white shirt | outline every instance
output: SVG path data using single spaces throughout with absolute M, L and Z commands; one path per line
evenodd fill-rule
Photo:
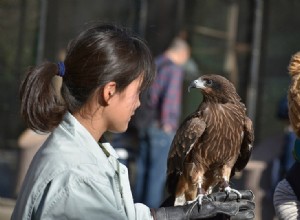
M 106 150 L 103 151 L 88 131 L 68 112 L 61 123 L 53 132 L 35 156 L 31 164 L 27 174 L 20 193 L 11 220 L 31 220 L 40 219 L 44 220 L 53 219 L 59 220 L 64 219 L 89 219 L 93 220 L 100 219 L 107 220 L 111 219 L 118 220 L 152 220 L 150 210 L 147 206 L 138 203 L 134 204 L 130 187 L 127 168 L 117 160 L 118 157 L 115 151 L 109 143 L 102 144 Z M 104 151 L 109 153 L 109 158 L 105 155 Z

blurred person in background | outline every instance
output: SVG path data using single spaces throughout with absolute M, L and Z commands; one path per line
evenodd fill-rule
M 295 161 L 295 160 L 292 153 L 293 151 L 295 141 L 297 137 L 291 125 L 289 120 L 288 109 L 288 102 L 287 95 L 280 100 L 278 112 L 278 118 L 282 120 L 283 121 L 285 126 L 284 129 L 284 142 L 282 150 L 281 159 L 281 171 L 283 177 L 290 168 L 291 168 Z
M 69 44 L 64 62 L 55 63 L 45 62 L 29 70 L 20 88 L 21 102 L 21 112 L 24 119 L 30 129 L 41 132 L 52 132 L 39 149 L 32 161 L 19 194 L 11 220 L 66 219 L 76 219 L 161 220 L 201 219 L 228 216 L 237 216 L 241 219 L 253 219 L 253 194 L 249 191 L 241 192 L 242 198 L 237 200 L 236 195 L 226 195 L 225 192 L 211 195 L 201 205 L 196 201 L 190 204 L 174 207 L 150 208 L 140 203 L 134 203 L 130 187 L 127 168 L 118 161 L 118 156 L 115 150 L 104 138 L 104 132 L 125 132 L 129 122 L 136 109 L 140 104 L 139 95 L 152 81 L 155 75 L 154 65 L 150 51 L 144 41 L 124 29 L 111 25 L 102 24 L 93 26 L 83 31 L 73 40 Z M 57 74 L 63 78 L 61 93 L 62 101 L 57 95 L 50 82 Z
M 167 50 L 163 53 L 155 58 L 157 74 L 155 79 L 149 90 L 142 96 L 143 104 L 137 112 L 132 122 L 137 129 L 139 138 L 139 151 L 136 162 L 136 176 L 134 184 L 134 199 L 151 207 L 159 207 L 162 201 L 165 187 L 166 169 L 166 163 L 169 149 L 177 128 L 181 114 L 181 105 L 182 87 L 184 76 L 183 66 L 190 57 L 190 48 L 186 41 L 180 38 L 175 38 Z
M 300 117 L 299 113 L 300 105 L 300 89 L 299 85 L 300 75 L 300 52 L 296 52 L 292 57 L 288 68 L 291 81 L 289 87 L 287 99 L 288 101 L 288 107 L 289 121 L 293 129 L 297 136 L 297 139 L 294 141 L 292 154 L 296 162 L 294 162 L 293 166 L 288 170 L 283 180 L 281 180 L 277 185 L 273 197 L 273 203 L 277 217 L 281 220 L 300 220 L 300 176 L 299 178 L 300 170 Z
M 279 157 L 278 155 L 272 162 L 271 189 L 271 190 L 270 194 L 273 195 L 275 188 L 279 181 L 283 179 L 285 176 L 287 172 L 292 166 L 294 164 L 295 160 L 292 153 L 294 146 L 295 141 L 297 137 L 291 125 L 289 120 L 288 109 L 288 99 L 286 95 L 279 100 L 277 111 L 277 118 L 281 121 L 283 122 L 284 130 L 283 136 L 282 139 L 283 139 Z

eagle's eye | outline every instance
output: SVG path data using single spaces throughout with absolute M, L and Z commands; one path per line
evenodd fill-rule
M 206 80 L 206 85 L 211 86 L 213 83 L 213 81 L 209 79 Z

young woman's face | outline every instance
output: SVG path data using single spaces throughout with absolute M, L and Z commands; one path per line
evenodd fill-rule
M 110 113 L 108 119 L 108 130 L 112 132 L 123 132 L 127 130 L 129 121 L 134 114 L 135 110 L 140 106 L 140 101 L 139 99 L 141 82 L 141 78 L 137 78 L 137 79 L 130 83 L 123 92 L 114 94 L 111 99 L 110 106 L 109 111 L 110 109 Z

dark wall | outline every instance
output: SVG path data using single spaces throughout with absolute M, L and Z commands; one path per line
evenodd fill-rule
M 300 2 L 295 0 L 294 1 L 276 0 L 264 0 L 262 39 L 261 67 L 259 72 L 257 113 L 256 124 L 256 141 L 259 141 L 276 133 L 281 132 L 283 128 L 283 123 L 276 116 L 278 102 L 280 98 L 286 94 L 289 83 L 289 77 L 287 73 L 287 67 L 292 54 L 300 50 L 299 38 L 300 32 L 299 28 L 300 24 Z M 205 0 L 201 1 L 193 0 L 186 1 L 185 26 L 188 28 L 192 45 L 192 54 L 202 73 L 217 73 L 226 75 L 230 74 L 224 71 L 224 65 L 226 46 L 226 41 L 221 38 L 213 37 L 197 32 L 194 28 L 200 26 L 222 31 L 226 31 L 227 14 L 230 4 L 235 1 Z M 235 45 L 235 50 L 237 54 L 238 66 L 238 81 L 237 88 L 244 102 L 246 102 L 247 96 L 247 88 L 249 81 L 253 28 L 254 10 L 256 1 L 237 1 L 239 6 L 237 41 Z M 185 111 L 192 111 L 188 107 Z M 193 99 L 187 98 L 190 103 Z
M 56 61 L 60 51 L 66 47 L 68 41 L 90 22 L 99 21 L 106 21 L 118 23 L 131 27 L 145 37 L 155 55 L 163 51 L 171 40 L 180 30 L 185 29 L 188 33 L 188 39 L 192 46 L 192 55 L 202 73 L 212 72 L 225 74 L 224 69 L 224 59 L 226 47 L 226 42 L 220 39 L 209 37 L 193 30 L 194 25 L 206 26 L 224 31 L 226 27 L 226 14 L 231 0 L 190 0 L 186 1 L 182 0 L 96 0 L 48 0 L 45 44 L 43 58 L 52 61 Z M 28 66 L 35 65 L 37 54 L 37 44 L 39 36 L 40 8 L 43 1 L 35 0 L 21 0 L 17 1 L 3 0 L 0 3 L 0 122 L 0 148 L 3 148 L 16 145 L 16 139 L 25 126 L 19 115 L 19 105 L 18 90 L 20 82 Z M 265 5 L 264 38 L 262 62 L 259 78 L 259 94 L 257 131 L 259 131 L 258 140 L 266 137 L 282 129 L 281 122 L 276 119 L 276 107 L 278 99 L 286 93 L 289 81 L 287 70 L 288 63 L 292 54 L 299 50 L 299 44 L 300 2 L 295 0 L 288 1 L 284 0 L 266 0 Z M 244 100 L 246 97 L 246 88 L 249 82 L 249 63 L 251 52 L 252 29 L 254 1 L 237 1 L 239 5 L 238 30 L 236 49 L 238 56 L 239 82 L 238 90 Z M 191 112 L 202 99 L 190 94 L 184 94 L 188 103 L 184 103 L 184 114 Z M 146 8 L 146 18 L 140 14 L 139 8 Z

